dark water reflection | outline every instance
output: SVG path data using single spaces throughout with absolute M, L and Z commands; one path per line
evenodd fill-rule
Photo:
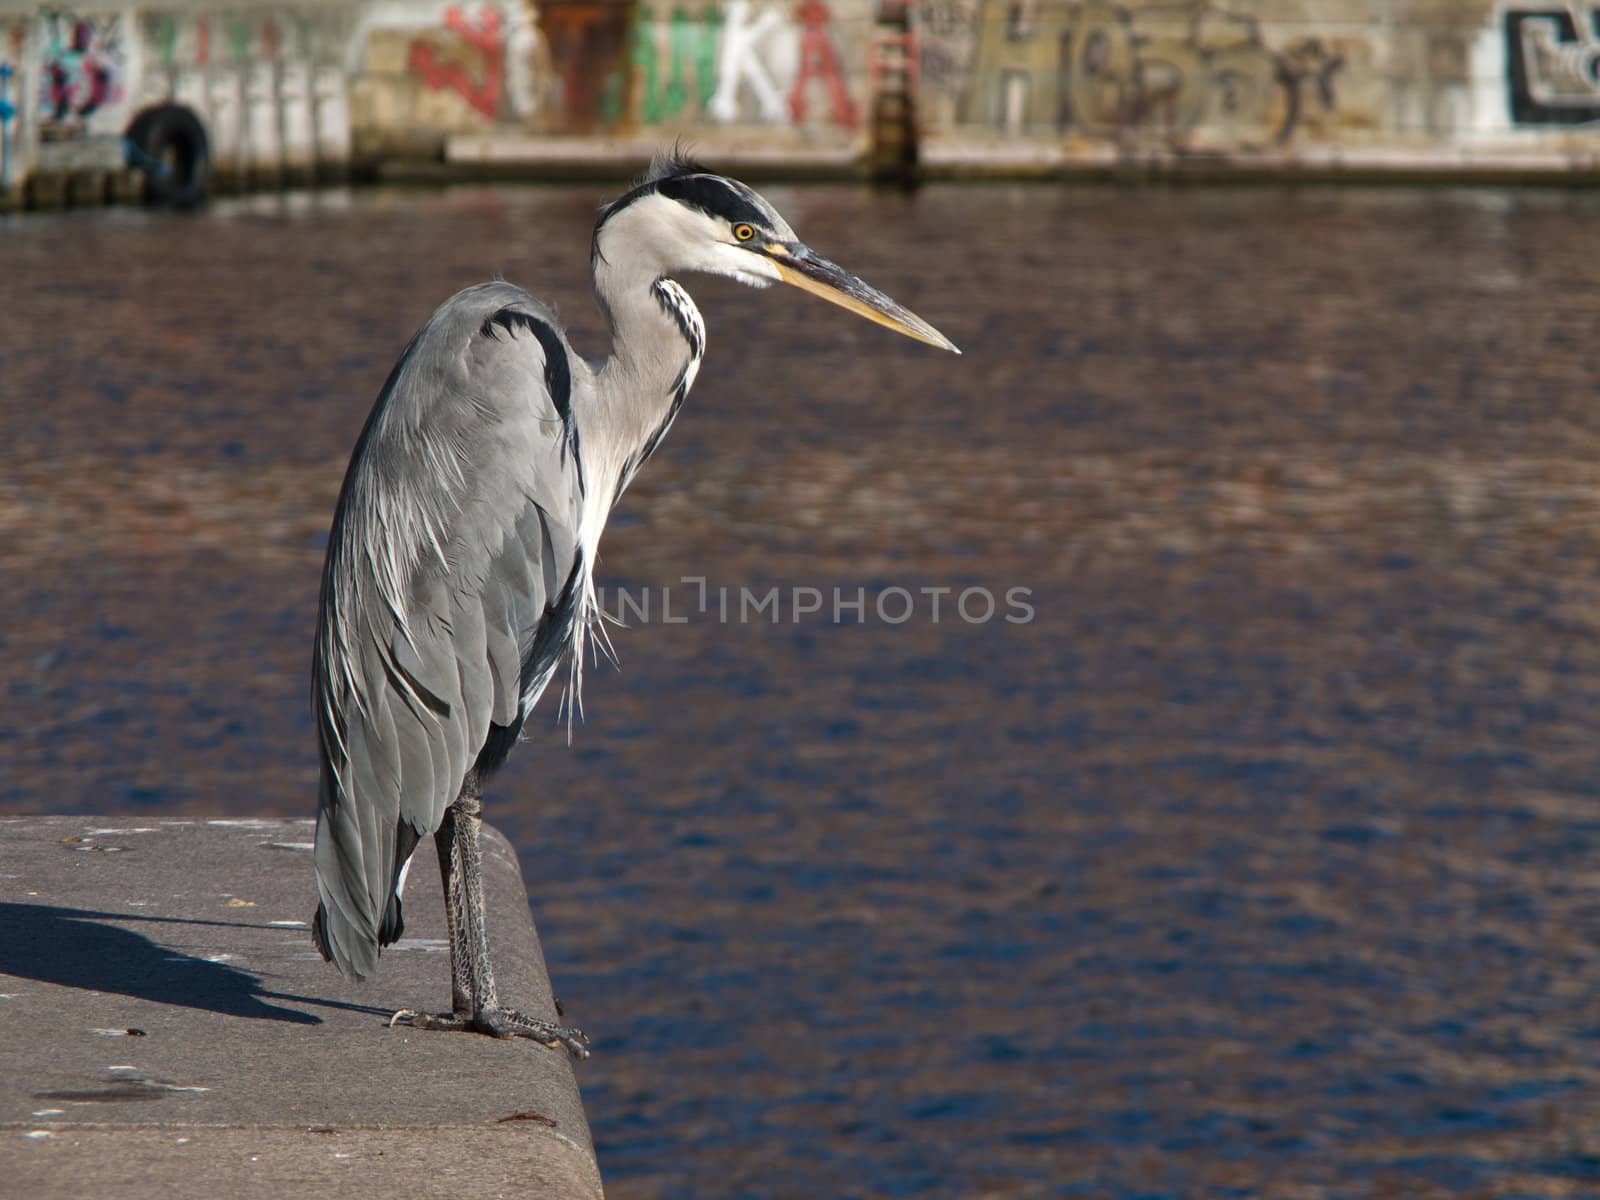
M 613 1196 L 1575 1196 L 1600 1192 L 1600 818 L 1593 731 L 1600 722 L 1600 485 L 1593 331 L 1600 308 L 1600 199 L 1577 194 L 933 189 L 912 200 L 833 188 L 771 190 L 802 235 L 944 328 L 969 354 L 940 357 L 807 299 L 699 283 L 711 353 L 688 409 L 609 534 L 601 575 L 610 587 L 659 588 L 691 574 L 731 588 L 1031 587 L 1032 623 L 913 620 L 726 625 L 707 615 L 617 633 L 623 673 L 591 672 L 587 718 L 569 751 L 551 720 L 517 756 L 490 808 L 520 846 L 559 991 L 599 1044 L 580 1074 Z M 105 211 L 0 223 L 0 599 L 1 809 L 304 815 L 314 802 L 305 676 L 322 539 L 345 457 L 371 397 L 414 326 L 453 288 L 498 271 L 557 300 L 582 347 L 600 348 L 581 267 L 596 190 L 391 193 L 229 205 L 193 221 Z

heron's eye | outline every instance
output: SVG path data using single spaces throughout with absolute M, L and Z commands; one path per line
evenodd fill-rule
M 733 233 L 736 239 L 741 242 L 749 241 L 756 234 L 754 229 L 750 224 L 744 223 L 734 226 Z

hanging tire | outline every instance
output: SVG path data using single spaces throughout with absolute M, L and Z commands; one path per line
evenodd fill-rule
M 192 209 L 205 202 L 210 171 L 209 145 L 204 126 L 189 108 L 175 104 L 164 104 L 141 111 L 125 134 L 128 164 L 139 169 L 146 175 L 146 196 L 150 203 L 181 209 Z

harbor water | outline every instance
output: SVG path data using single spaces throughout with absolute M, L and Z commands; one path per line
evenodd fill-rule
M 577 1071 L 612 1197 L 1556 1197 L 1600 1193 L 1600 425 L 1593 334 L 1600 308 L 1600 197 L 1560 191 L 1292 189 L 1185 190 L 949 185 L 904 195 L 834 185 L 766 189 L 803 238 L 942 328 L 966 353 L 944 356 L 802 295 L 688 278 L 710 331 L 706 363 L 669 439 L 615 511 L 598 566 L 620 669 L 591 661 L 570 735 L 554 684 L 485 806 L 518 847 L 556 989 L 596 1052 Z M 390 366 L 433 306 L 461 286 L 499 274 L 554 302 L 580 352 L 606 349 L 585 268 L 600 186 L 331 192 L 232 200 L 190 217 L 114 209 L 0 219 L 0 812 L 309 816 L 317 787 L 308 667 L 325 533 L 351 445 Z

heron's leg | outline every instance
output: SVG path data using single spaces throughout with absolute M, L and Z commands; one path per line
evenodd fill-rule
M 457 868 L 455 848 L 457 823 L 456 811 L 454 807 L 447 810 L 440 828 L 434 836 L 443 886 L 449 939 L 452 988 L 452 1012 L 459 1017 L 469 1020 L 473 1012 L 473 997 L 470 972 L 470 958 L 467 948 L 462 918 L 462 872 Z M 469 787 L 475 784 L 475 777 L 469 777 Z
M 436 839 L 445 886 L 447 914 L 451 940 L 453 1013 L 433 1016 L 405 1011 L 394 1018 L 423 1029 L 470 1029 L 500 1037 L 522 1036 L 550 1045 L 562 1045 L 579 1058 L 588 1057 L 587 1037 L 578 1029 L 556 1025 L 500 1005 L 489 953 L 482 885 L 481 831 L 481 799 L 475 775 L 469 775 L 458 800 L 447 812 Z
M 472 1001 L 470 1011 L 474 1017 L 486 1009 L 498 1008 L 497 990 L 489 955 L 485 913 L 482 893 L 481 826 L 481 797 L 477 790 L 475 776 L 469 776 L 469 781 L 453 809 L 455 832 L 452 844 L 455 873 L 459 880 L 460 904 L 452 916 L 461 928 L 461 940 L 466 957 L 467 981 Z
M 475 1010 L 471 953 L 466 915 L 465 886 L 466 875 L 462 861 L 464 837 L 461 832 L 464 812 L 481 813 L 481 797 L 476 772 L 470 772 L 466 778 L 457 799 L 446 811 L 434 838 L 443 888 L 450 954 L 452 991 L 452 1012 L 443 1014 L 427 1014 L 404 1008 L 392 1016 L 391 1025 L 402 1022 L 418 1028 L 439 1029 L 472 1029 Z
M 522 1014 L 500 1004 L 490 958 L 482 888 L 481 831 L 481 803 L 474 788 L 471 804 L 459 807 L 455 843 L 463 894 L 461 918 L 466 930 L 464 936 L 470 964 L 469 972 L 473 998 L 473 1026 L 480 1031 L 500 1038 L 522 1036 L 550 1045 L 562 1045 L 579 1058 L 587 1057 L 588 1038 L 578 1029 L 561 1026 Z
M 476 773 L 469 774 L 455 803 L 447 809 L 439 829 L 435 832 L 435 844 L 443 887 L 450 953 L 452 989 L 452 1013 L 462 1027 L 469 1025 L 474 1013 L 472 969 L 472 958 L 468 945 L 465 917 L 464 872 L 461 866 L 458 810 L 467 809 L 481 812 L 481 800 Z M 408 1008 L 395 1016 L 414 1024 L 419 1014 Z M 427 1018 L 434 1026 L 449 1023 L 443 1015 Z

